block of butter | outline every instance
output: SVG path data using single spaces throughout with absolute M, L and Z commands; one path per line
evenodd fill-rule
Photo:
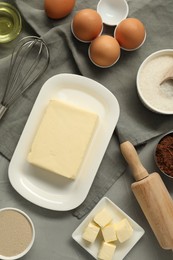
M 102 234 L 105 242 L 112 242 L 117 240 L 117 237 L 115 228 L 113 223 L 111 223 L 102 228 Z
M 117 223 L 114 224 L 115 229 L 116 231 L 117 237 L 119 241 L 119 242 L 123 243 L 124 242 L 130 238 L 133 232 L 133 229 L 129 222 L 125 217 L 124 219 L 123 219 Z
M 103 260 L 112 260 L 114 253 L 116 249 L 116 245 L 114 244 L 109 243 L 105 242 L 103 242 L 99 252 L 98 255 L 98 259 Z
M 94 221 L 102 228 L 107 225 L 107 224 L 111 222 L 112 218 L 112 217 L 109 211 L 105 208 L 104 208 L 96 214 L 94 218 Z
M 97 126 L 98 120 L 98 115 L 87 110 L 82 109 L 78 107 L 59 100 L 50 100 L 36 133 L 29 153 L 27 159 L 30 163 L 44 169 L 71 179 L 75 179 L 78 173 L 82 163 L 85 155 L 93 136 Z
M 99 227 L 94 223 L 90 222 L 86 228 L 85 229 L 82 236 L 83 239 L 91 243 L 93 243 L 95 241 L 100 229 L 100 227 Z

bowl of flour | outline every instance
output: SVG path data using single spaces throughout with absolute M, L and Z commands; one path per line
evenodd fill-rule
M 139 68 L 136 81 L 137 87 L 137 91 L 140 99 L 145 106 L 152 111 L 157 113 L 171 115 L 173 114 L 173 80 L 170 80 L 161 84 L 162 80 L 169 69 L 173 67 L 173 49 L 163 49 L 165 50 L 160 50 L 152 54 L 145 59 Z

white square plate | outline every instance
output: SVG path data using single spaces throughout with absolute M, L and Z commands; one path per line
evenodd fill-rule
M 84 230 L 89 223 L 100 210 L 104 208 L 107 208 L 112 216 L 114 222 L 117 222 L 124 218 L 128 220 L 131 225 L 133 229 L 133 233 L 130 239 L 126 241 L 123 243 L 116 242 L 116 247 L 117 245 L 113 258 L 113 260 L 122 260 L 144 234 L 145 232 L 143 228 L 141 227 L 123 211 L 117 206 L 109 199 L 105 197 L 100 200 L 100 201 L 85 219 L 72 234 L 73 239 L 78 243 L 86 250 L 95 258 L 97 259 L 98 252 L 100 247 L 103 240 L 103 238 L 99 234 L 94 243 L 90 244 L 83 240 L 82 237 Z

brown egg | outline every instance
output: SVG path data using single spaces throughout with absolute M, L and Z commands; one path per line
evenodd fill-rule
M 89 47 L 89 56 L 92 62 L 96 65 L 102 67 L 109 67 L 116 63 L 120 56 L 120 48 L 119 44 L 115 38 L 111 36 L 107 35 L 101 35 L 91 42 L 90 46 Z
M 72 31 L 75 37 L 81 41 L 87 42 L 91 41 L 97 37 L 102 31 L 103 25 L 101 16 L 98 13 L 98 12 L 92 9 L 84 9 L 78 12 L 77 12 L 73 19 L 72 24 Z
M 45 11 L 48 17 L 54 19 L 59 19 L 63 18 L 69 14 L 72 10 L 75 4 L 75 0 L 44 0 L 44 5 Z
M 140 47 L 143 43 L 145 39 L 146 33 L 145 28 L 142 22 L 139 20 L 135 18 L 129 18 L 122 20 L 115 29 L 114 37 L 116 38 L 122 48 L 129 50 L 132 50 Z

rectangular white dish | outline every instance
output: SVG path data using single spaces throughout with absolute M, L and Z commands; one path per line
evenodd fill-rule
M 70 210 L 76 207 L 82 203 L 86 197 L 88 193 L 96 174 L 109 142 L 117 123 L 119 116 L 119 105 L 115 96 L 102 85 L 93 80 L 85 77 L 72 74 L 60 74 L 54 76 L 45 82 L 38 96 L 25 126 L 10 163 L 8 172 L 10 181 L 15 190 L 25 198 L 35 204 L 39 206 L 53 210 L 59 210 L 61 211 Z M 50 99 L 57 99 L 76 105 L 80 107 L 97 113 L 99 117 L 99 122 L 96 131 L 86 155 L 77 178 L 73 181 L 57 175 L 55 174 L 51 174 L 28 163 L 26 159 L 34 136 L 45 109 Z

